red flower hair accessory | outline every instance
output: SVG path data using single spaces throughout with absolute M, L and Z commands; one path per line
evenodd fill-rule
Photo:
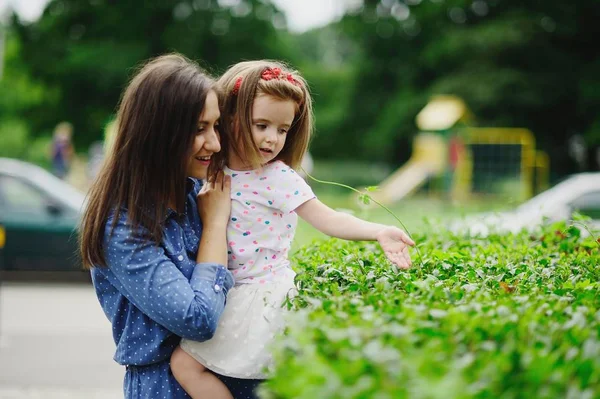
M 277 68 L 272 68 L 268 67 L 262 72 L 261 77 L 262 79 L 268 81 L 274 79 L 278 79 L 281 73 L 281 69 L 276 67 Z
M 302 84 L 296 79 L 294 77 L 291 73 L 282 74 L 281 69 L 277 67 L 273 68 L 268 67 L 262 72 L 261 77 L 262 79 L 268 81 L 275 79 L 284 79 L 293 84 L 299 87 L 302 87 Z
M 232 95 L 237 95 L 241 86 L 243 78 L 241 76 L 236 79 L 234 86 L 232 90 Z
M 301 82 L 294 78 L 292 74 L 290 73 L 289 72 L 286 76 L 286 79 L 291 83 L 299 87 L 303 87 L 302 86 Z

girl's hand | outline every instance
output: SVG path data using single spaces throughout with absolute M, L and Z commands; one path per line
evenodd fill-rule
M 200 218 L 205 226 L 212 226 L 219 225 L 226 226 L 230 215 L 231 207 L 230 191 L 231 189 L 231 177 L 224 174 L 221 170 L 213 182 L 207 181 L 202 188 L 197 197 L 197 201 Z
M 414 242 L 405 232 L 398 228 L 391 226 L 382 228 L 377 234 L 376 237 L 387 258 L 398 267 L 402 269 L 408 269 L 412 264 L 412 263 L 408 249 L 409 246 L 415 246 Z

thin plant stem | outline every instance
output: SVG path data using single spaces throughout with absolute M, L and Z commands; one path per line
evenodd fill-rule
M 319 183 L 342 187 L 352 191 L 358 194 L 363 198 L 365 198 L 373 202 L 389 213 L 402 227 L 407 234 L 412 240 L 412 236 L 404 224 L 397 216 L 397 215 L 386 206 L 374 199 L 368 194 L 348 185 L 340 183 L 328 181 L 321 180 L 314 177 L 307 172 L 304 168 L 300 167 L 301 170 L 312 180 Z M 421 266 L 425 265 L 424 264 L 420 251 L 417 245 L 414 246 L 418 255 Z
M 576 226 L 578 225 L 582 227 L 588 232 L 596 244 L 600 247 L 600 238 L 596 237 L 595 235 L 586 224 L 580 221 L 572 221 L 571 224 L 571 226 Z M 567 231 L 566 230 L 562 232 L 564 233 Z

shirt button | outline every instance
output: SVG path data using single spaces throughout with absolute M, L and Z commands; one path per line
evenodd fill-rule
M 221 286 L 217 285 L 215 285 L 214 288 L 215 292 L 220 292 L 221 290 Z
M 182 261 L 184 259 L 183 255 L 179 255 L 178 258 L 179 261 Z

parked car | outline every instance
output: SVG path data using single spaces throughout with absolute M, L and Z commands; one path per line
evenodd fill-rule
M 14 159 L 0 158 L 0 223 L 4 245 L 0 252 L 0 267 L 5 271 L 70 271 L 81 270 L 81 263 L 77 254 L 77 227 L 85 197 L 82 193 L 45 170 L 35 165 Z
M 600 228 L 600 172 L 576 174 L 564 180 L 558 184 L 532 198 L 511 211 L 473 215 L 461 220 L 455 221 L 450 224 L 450 230 L 456 233 L 485 236 L 492 232 L 517 232 L 524 229 L 531 231 L 545 223 L 551 223 L 562 220 L 572 220 L 575 211 L 592 219 L 586 224 L 593 230 Z M 590 234 L 585 229 L 583 234 Z

